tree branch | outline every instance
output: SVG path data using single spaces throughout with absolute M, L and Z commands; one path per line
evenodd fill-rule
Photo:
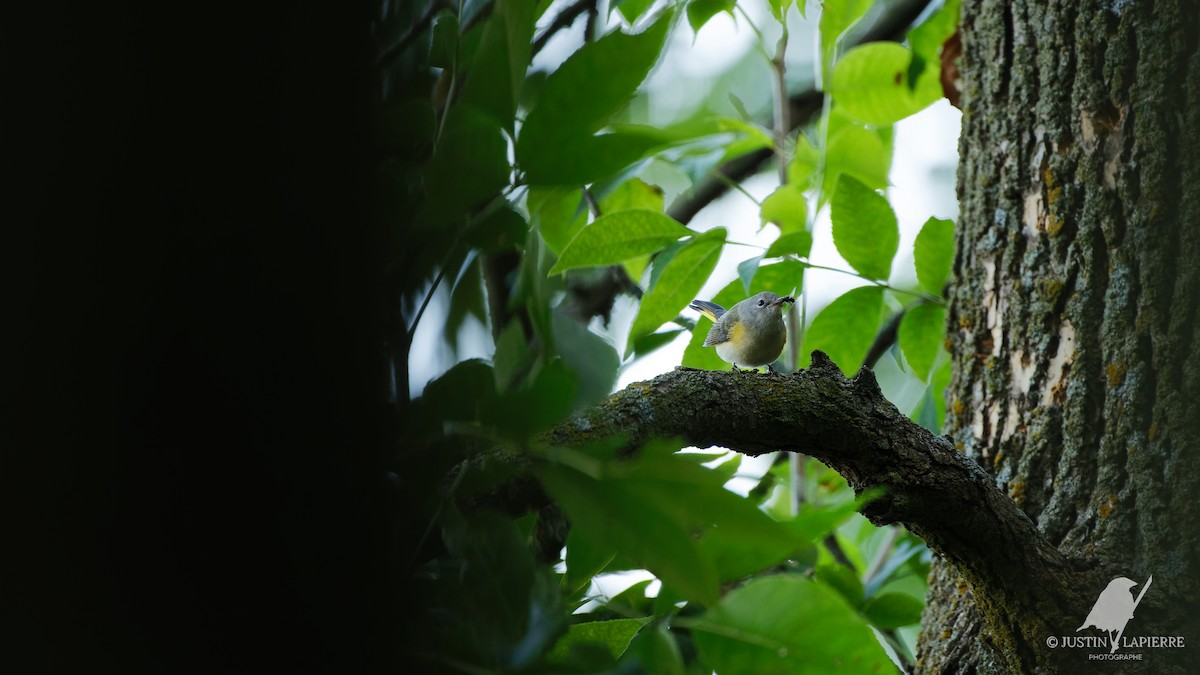
M 426 30 L 436 14 L 443 9 L 453 9 L 453 5 L 447 0 L 433 0 L 407 30 L 397 40 L 380 50 L 376 60 L 376 66 L 380 68 L 386 67 L 397 56 L 401 53 L 422 33 Z
M 1085 581 L 1092 573 L 1063 556 L 978 465 L 956 450 L 947 438 L 937 436 L 908 419 L 883 397 L 872 372 L 864 367 L 854 379 L 846 379 L 824 353 L 814 351 L 812 368 L 789 375 L 679 369 L 627 387 L 588 411 L 551 429 L 542 439 L 549 444 L 574 446 L 620 434 L 632 450 L 651 438 L 677 436 L 698 447 L 721 446 L 752 456 L 781 449 L 811 455 L 841 473 L 857 492 L 882 487 L 886 494 L 863 510 L 875 525 L 901 523 L 957 568 L 970 585 L 1001 653 L 1011 653 L 1015 664 L 1037 662 L 1047 657 L 1042 641 L 1085 614 L 1091 600 L 1075 590 L 1094 587 Z
M 595 6 L 595 0 L 581 0 L 560 11 L 550 26 L 532 42 L 532 55 L 536 56 L 556 33 L 572 25 L 579 16 Z

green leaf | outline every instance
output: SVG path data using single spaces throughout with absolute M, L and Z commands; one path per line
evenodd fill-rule
M 652 352 L 674 341 L 685 330 L 681 328 L 677 329 L 658 332 L 642 336 L 635 341 L 632 350 L 635 355 L 643 356 Z
M 637 208 L 649 209 L 661 212 L 665 209 L 663 190 L 658 186 L 647 183 L 640 178 L 618 175 L 617 179 L 604 183 L 597 183 L 590 188 L 599 202 L 599 213 L 606 214 Z M 645 255 L 621 263 L 632 280 L 639 280 L 651 260 L 651 256 Z
M 788 183 L 804 190 L 812 187 L 818 166 L 821 161 L 820 152 L 805 134 L 800 133 L 797 139 L 792 159 L 789 163 L 787 169 Z
M 574 405 L 577 410 L 590 405 L 610 394 L 616 382 L 620 360 L 614 347 L 605 339 L 562 312 L 555 311 L 551 320 L 555 339 L 555 349 L 569 369 L 578 377 L 579 385 Z
M 463 235 L 463 239 L 468 246 L 492 253 L 512 250 L 523 245 L 529 228 L 527 221 L 507 204 L 493 210 L 485 216 L 473 221 Z
M 734 478 L 741 465 L 742 460 L 746 455 L 738 454 L 734 454 L 733 457 L 715 466 L 710 469 L 721 476 L 723 484 Z
M 807 199 L 804 193 L 803 189 L 791 184 L 787 184 L 779 187 L 761 203 L 760 219 L 763 224 L 772 223 L 778 226 L 782 233 L 804 232 L 807 225 Z
M 496 389 L 491 365 L 477 359 L 470 359 L 457 364 L 441 376 L 427 384 L 422 393 L 422 398 L 432 413 L 445 420 L 473 421 L 481 418 L 485 412 L 493 405 L 496 398 Z
M 840 178 L 832 200 L 831 213 L 833 239 L 839 254 L 855 269 L 868 278 L 886 280 L 890 275 L 893 258 L 897 252 L 899 240 L 899 230 L 896 217 L 886 199 L 851 176 L 845 175 Z
M 836 299 L 819 313 L 808 330 L 802 350 L 810 356 L 806 363 L 811 363 L 811 351 L 820 350 L 826 353 L 842 370 L 847 376 L 853 376 L 859 368 L 880 326 L 883 308 L 883 289 L 876 286 L 866 286 L 850 290 Z
M 691 240 L 689 238 L 681 241 L 673 242 L 654 254 L 648 282 L 646 288 L 651 288 L 656 285 L 663 272 L 677 253 Z
M 960 16 L 960 0 L 947 0 L 939 10 L 909 32 L 908 41 L 915 52 L 921 54 L 926 61 L 935 62 L 940 56 L 940 51 L 945 41 L 951 37 L 958 27 Z
M 451 108 L 446 117 L 442 133 L 433 157 L 423 170 L 426 189 L 426 202 L 423 215 L 427 224 L 436 225 L 459 217 L 481 203 L 495 196 L 509 181 L 510 167 L 507 156 L 507 143 L 499 124 L 491 117 L 469 106 L 459 105 Z
M 468 25 L 475 23 L 477 18 L 492 6 L 494 0 L 465 0 L 461 10 L 461 24 Z
M 835 592 L 812 580 L 798 575 L 776 575 L 753 580 L 728 594 L 715 606 L 696 619 L 676 619 L 676 623 L 690 627 L 697 647 L 706 664 L 724 675 L 806 672 L 894 672 L 894 667 L 867 625 Z
M 635 619 L 620 619 L 588 622 L 571 625 L 565 634 L 546 655 L 546 661 L 550 663 L 563 663 L 568 661 L 568 657 L 572 649 L 585 644 L 592 644 L 600 646 L 615 660 L 622 655 L 638 632 L 652 618 L 646 617 Z
M 838 592 L 851 607 L 857 608 L 863 605 L 864 597 L 864 590 L 863 585 L 855 570 L 845 565 L 837 563 L 823 564 L 816 567 L 815 574 L 818 579 Z
M 822 5 L 822 10 L 819 22 L 819 32 L 821 48 L 823 72 L 827 81 L 833 65 L 839 41 L 847 30 L 856 23 L 865 14 L 874 0 L 826 0 Z
M 490 8 L 493 0 L 481 0 L 477 2 L 469 0 L 459 16 L 460 33 L 458 40 L 458 58 L 460 63 L 469 64 L 473 62 L 477 54 L 482 41 L 483 34 L 487 27 L 487 20 L 476 20 L 475 13 L 471 11 L 471 5 Z M 465 32 L 461 31 L 465 28 Z
M 921 110 L 941 97 L 940 83 L 935 88 L 927 85 L 914 89 L 909 86 L 908 73 L 913 54 L 908 48 L 893 42 L 874 42 L 856 47 L 845 54 L 835 67 L 830 82 L 830 94 L 839 106 L 855 118 L 872 125 L 889 125 Z
M 725 151 L 721 158 L 721 162 L 727 162 L 757 150 L 772 147 L 774 143 L 773 137 L 769 131 L 753 123 L 734 118 L 722 117 L 716 119 L 719 125 L 719 131 L 734 131 L 739 135 L 732 141 L 724 145 Z M 731 94 L 731 101 L 736 101 L 735 106 L 741 114 L 749 115 L 740 99 Z
M 790 295 L 795 296 L 801 290 L 805 265 L 798 261 L 786 259 L 781 261 L 767 265 L 760 265 L 751 284 L 747 297 L 763 291 L 769 291 L 782 296 Z
M 909 31 L 908 40 L 914 53 L 913 64 L 920 63 L 922 67 L 915 77 L 909 72 L 910 86 L 925 89 L 935 88 L 941 95 L 941 54 L 944 43 L 951 37 L 958 27 L 960 15 L 960 0 L 948 0 L 941 8 L 919 25 Z
M 411 98 L 392 102 L 383 105 L 379 113 L 378 124 L 378 140 L 381 150 L 395 155 L 400 158 L 424 161 L 432 155 L 435 144 L 437 116 L 429 100 Z M 392 165 L 391 171 L 401 171 L 400 166 Z M 414 167 L 405 166 L 403 172 L 413 171 Z M 389 191 L 389 196 L 394 196 L 394 192 Z
M 753 279 L 764 256 L 760 255 L 745 260 L 738 264 L 737 268 L 738 272 L 738 277 L 741 281 L 749 297 L 749 290 Z
M 534 565 L 524 538 L 511 519 L 487 512 L 476 514 L 468 521 L 451 509 L 442 515 L 442 538 L 449 553 L 460 560 L 462 572 L 447 589 L 449 605 L 465 628 L 467 636 L 481 652 L 494 662 L 518 665 L 519 658 L 517 648 L 531 627 L 531 600 L 534 588 Z
M 825 189 L 828 194 L 833 190 L 840 175 L 848 174 L 854 177 L 871 189 L 881 189 L 890 185 L 888 176 L 891 163 L 892 149 L 880 136 L 878 130 L 868 129 L 855 123 L 843 125 L 830 137 L 826 159 Z
M 782 22 L 787 11 L 793 4 L 795 0 L 769 0 L 769 5 L 773 16 L 777 20 Z M 807 0 L 801 0 L 799 4 L 802 16 L 804 12 L 804 5 Z
M 569 593 L 580 589 L 605 568 L 615 558 L 615 551 L 590 538 L 579 528 L 571 528 L 566 541 L 566 573 L 564 582 Z
M 530 184 L 577 184 L 588 183 L 613 173 L 644 155 L 647 150 L 663 143 L 665 139 L 646 133 L 623 132 L 594 136 L 614 114 L 625 105 L 657 60 L 669 29 L 671 12 L 667 12 L 641 34 L 629 35 L 618 31 L 585 45 L 572 55 L 547 79 L 523 125 L 516 146 L 516 157 Z
M 457 17 L 454 13 L 444 9 L 434 18 L 428 65 L 439 68 L 448 68 L 453 67 L 458 46 L 459 26 Z
M 525 179 L 532 185 L 577 185 L 591 183 L 612 175 L 628 167 L 654 150 L 669 146 L 672 141 L 663 134 L 646 130 L 636 132 L 626 131 L 605 133 L 594 136 L 584 135 L 543 140 L 535 156 L 527 156 L 521 165 L 525 172 Z
M 581 189 L 575 188 L 551 188 L 534 186 L 529 189 L 526 203 L 532 222 L 538 229 L 550 250 L 557 254 L 561 254 L 568 244 L 587 223 L 586 212 Z
M 641 616 L 651 614 L 655 598 L 646 597 L 646 591 L 652 580 L 646 579 L 630 586 L 610 599 L 605 604 L 605 608 L 611 611 L 622 613 L 626 616 Z
M 460 104 L 474 107 L 494 117 L 497 122 L 511 132 L 517 107 L 517 95 L 523 85 L 526 71 L 530 62 L 536 0 L 496 0 L 491 15 L 484 30 L 479 49 L 469 68 Z
M 520 321 L 511 321 L 504 329 L 496 339 L 496 349 L 492 360 L 495 378 L 495 389 L 502 392 L 509 390 L 517 385 L 517 377 L 524 371 L 530 359 L 526 336 Z
M 551 301 L 554 295 L 562 289 L 563 279 L 549 277 L 548 270 L 555 259 L 540 236 L 531 232 L 527 239 L 517 272 L 515 283 L 509 302 L 510 307 L 523 306 L 528 313 L 533 333 L 530 337 L 539 339 L 544 344 L 553 344 L 553 332 L 551 324 Z
M 663 511 L 675 511 L 679 521 L 686 524 L 698 538 L 700 554 L 711 562 L 720 581 L 733 581 L 782 561 L 806 541 L 792 524 L 776 522 L 756 507 L 754 503 L 724 489 L 724 484 L 738 465 L 738 461 L 725 462 L 719 469 L 704 468 L 698 463 L 711 460 L 711 455 L 684 453 L 644 460 L 633 470 L 628 472 L 626 485 L 640 486 Z
M 906 360 L 913 370 L 915 375 L 922 380 L 927 380 L 931 368 L 944 340 L 946 312 L 944 307 L 934 304 L 921 304 L 907 311 L 901 321 L 898 332 L 898 341 Z
M 735 4 L 735 0 L 690 0 L 687 5 L 686 11 L 689 24 L 696 33 L 716 14 L 723 11 L 731 12 Z
M 865 504 L 871 502 L 871 495 L 865 492 L 862 497 L 840 503 L 824 505 L 801 504 L 800 511 L 786 523 L 795 537 L 802 541 L 814 542 L 832 532 L 839 526 L 857 514 Z
M 954 258 L 953 221 L 930 217 L 925 223 L 915 239 L 913 252 L 917 278 L 923 288 L 933 294 L 940 297 L 949 278 Z
M 691 464 L 686 455 L 675 454 L 644 462 L 638 467 L 637 478 L 664 508 L 678 509 L 682 518 L 693 523 L 692 530 L 700 532 L 699 547 L 703 556 L 711 560 L 720 581 L 725 582 L 738 579 L 782 561 L 799 546 L 807 542 L 797 537 L 790 525 L 772 520 L 752 502 L 723 488 L 728 476 L 723 472 Z
M 664 194 L 662 188 L 647 183 L 640 178 L 634 177 L 622 182 L 606 195 L 601 195 L 599 199 L 600 213 L 607 214 L 633 209 L 647 209 L 659 211 L 664 211 Z
M 558 451 L 558 456 L 568 459 L 580 469 L 568 469 L 566 461 L 537 470 L 547 489 L 562 505 L 593 551 L 615 550 L 644 565 L 685 598 L 710 602 L 716 600 L 716 583 L 740 578 L 782 561 L 806 542 L 792 524 L 776 522 L 747 500 L 723 488 L 727 474 L 700 466 L 692 456 L 664 453 L 646 448 L 637 461 L 609 461 L 602 464 L 581 463 L 571 451 Z M 600 555 L 585 553 L 592 562 L 584 569 L 593 570 Z M 677 445 L 663 445 L 663 450 L 677 449 Z
M 679 510 L 686 507 L 664 503 L 653 482 L 629 480 L 619 476 L 606 476 L 599 480 L 563 464 L 542 463 L 533 470 L 548 492 L 566 512 L 574 527 L 581 530 L 600 547 L 616 550 L 641 564 L 688 599 L 709 602 L 715 601 L 718 594 L 717 574 L 711 562 L 701 555 L 698 542 L 690 533 L 697 519 Z
M 921 601 L 909 595 L 902 593 L 885 593 L 871 598 L 863 608 L 863 612 L 873 625 L 884 630 L 893 629 L 915 624 L 920 622 L 923 606 Z
M 443 337 L 447 345 L 453 349 L 457 349 L 461 329 L 469 316 L 473 316 L 481 325 L 486 326 L 488 321 L 484 288 L 481 270 L 481 262 L 477 256 L 470 255 L 452 286 Z
M 927 429 L 936 434 L 941 433 L 945 417 L 945 402 L 944 393 L 949 383 L 951 375 L 951 359 L 944 359 L 939 366 L 934 369 L 921 401 L 911 417 Z
M 897 571 L 908 564 L 913 558 L 917 558 L 924 552 L 929 550 L 921 543 L 914 543 L 910 541 L 901 542 L 889 557 L 886 562 L 869 581 L 865 589 L 866 597 L 871 597 L 883 586 L 889 582 Z
M 926 429 L 936 434 L 941 432 L 941 421 L 938 416 L 938 410 L 932 385 L 926 385 L 922 393 L 921 398 L 912 414 L 910 418 Z
M 811 233 L 807 232 L 794 232 L 787 234 L 783 234 L 774 241 L 766 252 L 765 257 L 769 258 L 780 257 L 787 255 L 794 255 L 806 259 L 810 254 L 813 241 Z
M 641 16 L 653 5 L 655 0 L 618 0 L 609 7 L 615 7 L 630 24 L 634 23 Z
M 641 300 L 638 312 L 632 324 L 628 352 L 637 338 L 655 331 L 659 326 L 675 318 L 707 281 L 715 267 L 724 243 L 726 232 L 724 228 L 715 228 L 696 237 L 679 251 L 662 272 L 656 284 L 647 291 Z
M 660 212 L 647 209 L 632 209 L 604 215 L 580 231 L 563 250 L 557 262 L 550 271 L 551 276 L 573 268 L 617 264 L 641 255 L 654 252 L 683 237 L 696 234 L 676 221 Z
M 481 453 L 462 465 L 460 477 L 456 478 L 457 484 L 455 495 L 459 498 L 467 498 L 487 495 L 525 472 L 525 467 L 510 455 L 489 455 Z
M 761 571 L 768 567 L 782 562 L 806 542 L 790 535 L 789 530 L 786 526 L 773 520 L 749 501 L 734 495 L 736 500 L 729 500 L 730 506 L 737 505 L 739 513 L 724 514 L 725 523 L 708 531 L 700 541 L 701 550 L 712 561 L 720 580 L 726 582 L 738 580 Z
M 578 387 L 576 376 L 560 360 L 556 359 L 543 365 L 523 387 L 500 395 L 490 409 L 483 412 L 481 420 L 490 425 L 507 438 L 514 440 L 524 440 L 562 420 L 571 412 Z
M 630 646 L 629 652 L 635 656 L 645 672 L 657 675 L 684 675 L 685 671 L 683 658 L 679 646 L 664 623 L 659 622 L 649 630 L 642 631 Z

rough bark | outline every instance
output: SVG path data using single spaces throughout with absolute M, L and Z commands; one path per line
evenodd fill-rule
M 959 185 L 961 209 L 949 331 L 955 373 L 948 395 L 947 429 L 957 448 L 980 463 L 1061 553 L 1106 571 L 1094 587 L 1077 589 L 1094 600 L 1110 578 L 1155 579 L 1125 634 L 1183 636 L 1194 645 L 1183 649 L 1144 649 L 1144 661 L 1108 665 L 1123 672 L 1192 672 L 1200 658 L 1196 609 L 1200 608 L 1200 538 L 1194 520 L 1200 457 L 1200 352 L 1195 351 L 1200 284 L 1200 4 L 1192 0 L 1121 2 L 1062 0 L 1045 3 L 964 0 L 962 22 L 963 123 Z M 985 622 L 985 600 L 965 590 L 952 566 L 941 562 L 934 571 L 918 654 L 918 669 L 927 672 L 990 672 L 1028 669 L 1026 657 L 1014 664 L 1010 645 Z M 1095 670 L 1100 665 L 1076 650 L 1059 664 L 1062 670 Z M 1086 616 L 1078 615 L 1042 635 L 1071 635 Z M 1041 670 L 1051 649 L 1035 643 L 1032 663 Z

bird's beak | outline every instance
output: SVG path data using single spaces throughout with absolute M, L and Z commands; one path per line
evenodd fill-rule
M 778 307 L 782 306 L 785 303 L 795 303 L 795 298 L 788 296 L 779 298 L 771 303 L 771 306 Z

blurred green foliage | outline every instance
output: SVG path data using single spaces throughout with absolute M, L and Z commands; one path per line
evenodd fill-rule
M 940 46 L 957 26 L 958 2 L 950 1 L 911 32 L 909 44 L 875 43 L 844 49 L 844 36 L 871 8 L 870 0 L 828 0 L 820 6 L 770 0 L 767 19 L 819 10 L 820 80 L 829 84 L 820 118 L 775 140 L 769 120 L 750 119 L 729 78 L 715 78 L 713 97 L 730 100 L 742 119 L 703 114 L 664 126 L 639 122 L 626 111 L 679 30 L 698 30 L 723 11 L 749 22 L 749 15 L 732 0 L 613 1 L 570 55 L 549 73 L 530 69 L 540 38 L 573 3 L 529 0 L 472 0 L 431 6 L 423 24 L 420 7 L 381 8 L 380 39 L 401 44 L 384 65 L 378 128 L 384 157 L 377 190 L 386 229 L 396 233 L 390 281 L 400 289 L 405 348 L 431 296 L 443 286 L 450 303 L 443 330 L 449 345 L 471 316 L 492 329 L 493 358 L 463 360 L 401 408 L 404 442 L 397 470 L 406 488 L 404 509 L 418 526 L 400 548 L 410 550 L 409 566 L 399 571 L 418 617 L 404 648 L 424 669 L 453 672 L 885 672 L 911 660 L 930 556 L 921 542 L 902 530 L 874 528 L 856 513 L 860 505 L 840 475 L 802 457 L 795 472 L 779 461 L 763 474 L 744 474 L 741 458 L 681 451 L 680 442 L 654 441 L 631 458 L 616 456 L 617 442 L 590 448 L 545 447 L 540 433 L 612 392 L 620 368 L 691 330 L 683 366 L 727 368 L 702 342 L 710 323 L 680 318 L 729 243 L 723 227 L 699 232 L 672 218 L 655 179 L 666 168 L 695 185 L 720 164 L 769 147 L 775 150 L 788 178 L 760 204 L 760 223 L 780 231 L 773 244 L 739 264 L 739 276 L 712 299 L 726 307 L 758 291 L 804 294 L 817 213 L 830 209 L 834 245 L 862 283 L 823 308 L 795 341 L 825 351 L 851 375 L 894 315 L 903 311 L 894 358 L 924 390 L 913 418 L 935 430 L 941 427 L 948 370 L 942 297 L 953 255 L 953 222 L 930 218 L 912 251 L 919 288 L 889 286 L 899 256 L 896 217 L 883 192 L 892 162 L 891 124 L 937 100 Z M 532 474 L 556 508 L 514 507 L 493 493 L 516 476 Z M 631 328 L 617 339 L 600 328 L 622 292 L 639 300 Z M 645 579 L 608 598 L 599 583 L 633 571 L 653 574 L 655 594 Z M 745 497 L 726 486 L 749 479 L 754 484 Z

